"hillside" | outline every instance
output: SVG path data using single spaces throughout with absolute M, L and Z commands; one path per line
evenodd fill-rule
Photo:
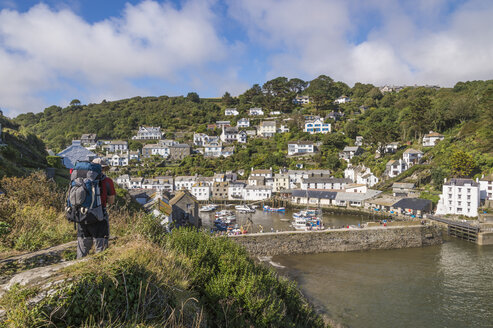
M 111 234 L 119 238 L 111 241 L 107 251 L 74 263 L 75 247 L 67 248 L 58 255 L 51 254 L 37 261 L 9 261 L 9 256 L 67 243 L 77 238 L 72 224 L 66 221 L 63 208 L 64 192 L 40 173 L 24 178 L 4 178 L 0 180 L 7 193 L 0 196 L 0 259 L 0 327 L 190 327 L 326 327 L 322 319 L 307 302 L 294 283 L 278 275 L 274 270 L 254 261 L 242 247 L 227 238 L 213 237 L 207 232 L 176 229 L 170 235 L 158 221 L 140 210 L 132 209 L 127 201 L 109 209 L 111 220 Z M 31 277 L 27 286 L 5 283 L 23 273 Z
M 490 126 L 493 118 L 493 81 L 458 82 L 453 88 L 408 87 L 398 92 L 381 93 L 374 85 L 357 83 L 351 88 L 324 75 L 308 82 L 280 77 L 260 85 L 255 85 L 236 98 L 227 93 L 220 99 L 200 99 L 197 94 L 191 93 L 185 97 L 138 97 L 111 102 L 104 101 L 99 104 L 81 105 L 77 103 L 65 108 L 52 106 L 37 114 L 29 113 L 20 115 L 13 120 L 28 131 L 37 135 L 50 147 L 59 150 L 84 133 L 96 133 L 100 139 L 129 139 L 141 125 L 162 127 L 167 137 L 190 143 L 193 132 L 206 132 L 206 125 L 221 120 L 231 120 L 234 126 L 239 118 L 247 116 L 247 110 L 251 107 L 263 107 L 268 114 L 271 110 L 281 110 L 283 114 L 277 117 L 278 121 L 288 119 L 289 133 L 277 134 L 272 138 L 252 139 L 244 146 L 238 147 L 232 157 L 216 159 L 194 156 L 187 158 L 178 166 L 139 168 L 134 174 L 149 176 L 160 174 L 198 174 L 211 175 L 216 171 L 247 169 L 253 167 L 277 169 L 283 167 L 294 168 L 297 163 L 303 163 L 306 168 L 327 168 L 333 170 L 336 176 L 341 176 L 347 163 L 338 159 L 339 152 L 347 145 L 354 145 L 356 135 L 363 136 L 365 153 L 352 160 L 353 164 L 365 163 L 378 177 L 382 174 L 388 161 L 399 158 L 404 150 L 410 147 L 420 149 L 426 153 L 425 160 L 432 168 L 422 180 L 428 184 L 434 176 L 437 181 L 454 174 L 450 169 L 450 160 L 455 152 L 464 151 L 473 157 L 474 167 L 471 176 L 488 173 L 493 166 L 493 133 Z M 335 111 L 343 116 L 338 120 L 328 119 L 332 123 L 333 133 L 324 135 L 318 134 L 311 135 L 302 131 L 303 115 L 314 114 L 324 117 Z M 296 140 L 309 140 L 320 144 L 318 154 L 304 159 L 287 157 L 287 142 Z M 446 136 L 445 140 L 435 147 L 426 149 L 421 146 L 422 136 L 432 130 Z M 397 154 L 388 154 L 376 159 L 375 152 L 379 146 L 394 141 L 401 143 Z M 292 100 L 297 95 L 310 95 L 311 103 L 307 105 L 293 105 Z M 237 107 L 241 115 L 234 117 L 224 117 L 224 108 Z M 342 95 L 350 97 L 352 102 L 336 105 L 333 101 Z M 132 140 L 130 149 L 137 149 L 143 145 Z M 257 124 L 269 115 L 258 118 L 253 118 L 251 124 Z
M 43 142 L 32 133 L 28 132 L 23 128 L 13 122 L 6 117 L 0 116 L 0 123 L 2 127 L 2 138 L 4 145 L 0 146 L 0 178 L 4 176 L 20 175 L 24 175 L 32 170 L 47 167 L 45 146 Z

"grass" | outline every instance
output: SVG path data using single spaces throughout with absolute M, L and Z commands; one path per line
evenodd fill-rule
M 0 300 L 0 306 L 6 310 L 7 319 L 0 322 L 0 328 L 29 327 L 272 327 L 325 327 L 324 322 L 301 294 L 295 283 L 277 275 L 273 269 L 257 263 L 246 253 L 245 249 L 226 238 L 215 238 L 204 232 L 182 229 L 166 234 L 165 229 L 152 217 L 140 211 L 135 211 L 126 197 L 119 197 L 119 207 L 110 209 L 110 233 L 119 237 L 111 242 L 109 249 L 73 266 L 67 268 L 51 280 L 62 282 L 50 287 L 48 295 L 40 298 L 41 302 L 33 303 L 28 301 L 48 290 L 44 287 L 15 287 Z M 33 250 L 56 245 L 76 238 L 73 227 L 63 216 L 63 193 L 53 181 L 49 181 L 41 174 L 34 174 L 26 178 L 3 178 L 0 182 L 8 194 L 0 199 L 0 239 L 3 255 L 15 252 Z

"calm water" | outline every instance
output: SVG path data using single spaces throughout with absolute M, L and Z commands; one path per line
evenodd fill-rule
M 263 212 L 262 210 L 258 210 L 254 213 L 236 213 L 237 222 L 240 226 L 247 227 L 249 232 L 259 232 L 262 226 L 264 232 L 270 232 L 271 230 L 278 231 L 284 231 L 295 230 L 291 225 L 293 211 L 287 210 L 285 214 Z M 357 225 L 364 222 L 364 217 L 348 215 L 332 215 L 324 214 L 322 218 L 325 227 L 339 227 L 349 225 Z M 214 219 L 214 212 L 208 213 L 201 212 L 200 215 L 202 222 L 205 227 L 212 227 Z
M 349 327 L 381 328 L 408 327 L 493 327 L 493 246 L 480 246 L 453 239 L 440 246 L 410 249 L 302 255 L 278 256 L 272 259 L 286 268 L 278 270 L 296 280 L 305 294 L 311 299 L 313 303 L 337 322 Z

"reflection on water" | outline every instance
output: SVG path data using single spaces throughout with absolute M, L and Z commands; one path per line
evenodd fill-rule
M 291 225 L 293 211 L 287 210 L 285 214 L 272 212 L 273 213 L 264 212 L 260 209 L 253 213 L 236 213 L 237 222 L 240 226 L 247 227 L 249 232 L 259 232 L 262 226 L 264 232 L 277 231 L 284 231 L 295 230 Z M 349 215 L 342 215 L 324 214 L 322 219 L 325 227 L 340 227 L 350 225 L 357 225 L 363 223 L 365 218 L 361 216 Z M 200 215 L 202 222 L 205 227 L 212 227 L 214 219 L 214 212 L 201 212 Z
M 493 247 L 482 247 L 461 241 L 453 240 L 440 246 L 410 249 L 304 255 L 276 256 L 272 260 L 287 268 L 278 270 L 297 280 L 303 292 L 336 321 L 352 327 L 493 327 Z

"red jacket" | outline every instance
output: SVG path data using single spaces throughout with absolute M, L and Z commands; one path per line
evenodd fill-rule
M 117 195 L 116 194 L 113 181 L 112 179 L 105 176 L 103 180 L 102 180 L 100 184 L 101 190 L 101 197 L 102 207 L 106 207 L 108 195 L 109 196 Z

